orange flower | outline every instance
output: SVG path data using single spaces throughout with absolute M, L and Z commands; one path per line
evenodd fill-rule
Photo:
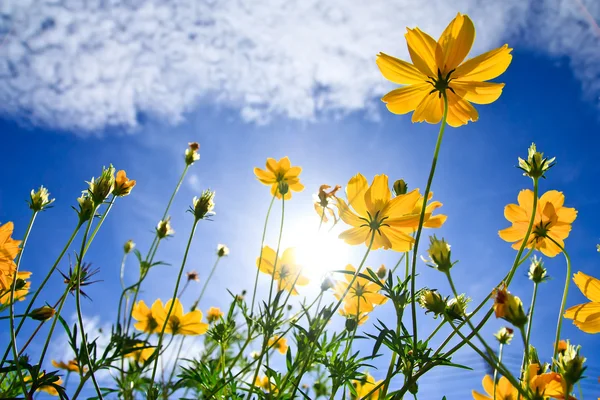
M 115 185 L 113 191 L 113 195 L 117 196 L 121 196 L 121 197 L 129 195 L 132 188 L 136 185 L 136 181 L 128 179 L 124 170 L 117 171 L 117 173 L 115 181 Z

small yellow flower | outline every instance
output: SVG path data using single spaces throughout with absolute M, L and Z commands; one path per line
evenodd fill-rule
M 289 248 L 284 250 L 283 254 L 278 257 L 275 251 L 268 246 L 264 246 L 262 253 L 262 258 L 258 257 L 256 263 L 260 271 L 273 277 L 278 284 L 278 291 L 287 290 L 293 295 L 297 295 L 296 286 L 304 286 L 309 283 L 309 279 L 302 275 L 302 267 L 296 262 L 296 252 L 295 248 Z M 273 271 L 275 263 L 276 263 L 274 276 Z
M 527 374 L 529 389 L 535 394 L 544 398 L 563 399 L 571 397 L 569 396 L 565 396 L 564 389 L 564 380 L 560 374 L 555 372 L 550 372 L 542 373 L 539 364 L 533 363 L 529 365 Z
M 444 107 L 442 95 L 447 95 L 449 106 L 447 122 L 450 126 L 457 127 L 478 119 L 478 113 L 471 103 L 482 104 L 492 103 L 500 97 L 504 83 L 485 82 L 499 76 L 507 69 L 512 59 L 511 49 L 506 45 L 463 62 L 470 51 L 475 37 L 475 28 L 469 17 L 459 13 L 450 23 L 441 35 L 437 42 L 430 36 L 419 29 L 408 29 L 405 35 L 412 64 L 382 53 L 378 54 L 376 62 L 385 78 L 395 83 L 405 86 L 387 93 L 382 99 L 391 113 L 404 114 L 414 111 L 411 122 L 427 122 L 433 124 L 439 123 L 442 118 Z
M 36 392 L 40 392 L 42 391 L 47 393 L 53 396 L 58 396 L 59 394 L 57 390 L 57 389 L 50 385 L 44 385 L 36 389 Z M 63 385 L 63 381 L 60 377 L 53 383 L 59 386 Z M 25 376 L 24 379 L 25 382 L 31 382 L 32 380 L 31 376 Z M 42 377 L 45 375 L 41 372 L 40 377 Z
M 337 222 L 337 218 L 333 209 L 330 202 L 332 198 L 336 198 L 336 193 L 342 186 L 337 185 L 331 190 L 327 193 L 326 190 L 331 188 L 330 186 L 324 184 L 319 187 L 319 191 L 315 200 L 314 205 L 315 210 L 317 214 L 323 223 L 327 223 L 329 219 L 327 215 L 328 213 L 334 220 L 334 222 Z
M 382 382 L 381 380 L 376 382 L 370 374 L 366 373 L 363 379 L 354 381 L 353 384 L 356 388 L 357 396 L 356 398 L 352 397 L 354 399 L 366 399 L 370 400 L 378 399 L 380 394 L 383 389 L 382 387 L 376 390 L 370 395 L 366 397 L 374 388 Z
M 287 340 L 284 338 L 277 335 L 274 336 L 268 340 L 268 346 L 273 348 L 279 351 L 280 353 L 285 355 L 288 349 Z
M 510 382 L 506 377 L 501 377 L 498 382 L 496 386 L 495 397 L 494 394 L 494 383 L 492 379 L 489 375 L 485 375 L 482 381 L 482 385 L 487 395 L 482 394 L 474 390 L 472 391 L 472 395 L 475 400 L 491 400 L 495 398 L 497 400 L 516 400 L 518 396 L 518 391 Z
M 201 322 L 203 315 L 200 310 L 195 310 L 185 314 L 183 306 L 178 299 L 174 299 L 175 303 L 164 332 L 169 334 L 192 335 L 205 334 L 208 329 L 208 324 Z M 164 324 L 173 299 L 168 301 L 163 308 L 162 301 L 159 299 L 153 303 L 151 311 L 157 322 L 160 330 Z
M 495 289 L 493 294 L 494 300 L 494 309 L 496 318 L 502 318 L 520 328 L 524 326 L 527 322 L 527 316 L 524 311 L 522 303 L 519 297 L 515 296 L 508 292 L 505 286 L 500 287 L 502 288 Z
M 26 280 L 31 276 L 32 272 L 22 271 L 17 272 L 17 288 L 15 291 L 14 297 L 15 301 L 23 301 L 28 293 L 30 288 L 31 282 Z M 6 292 L 2 291 L 0 295 L 0 304 L 6 304 L 10 303 L 11 291 L 10 287 Z M 22 280 L 21 284 L 19 284 L 19 280 Z
M 51 362 L 54 367 L 65 370 L 69 372 L 74 372 L 78 373 L 80 372 L 80 368 L 78 363 L 77 360 L 73 359 L 74 360 L 71 360 L 66 363 L 62 361 L 58 361 L 52 360 Z M 83 371 L 87 371 L 87 367 L 84 366 Z
M 262 377 L 262 378 L 257 376 L 257 377 L 254 383 L 254 386 L 261 388 L 263 391 L 271 393 L 277 393 L 277 391 L 276 386 L 272 383 L 271 383 L 269 378 L 266 376 Z
M 115 183 L 113 191 L 113 195 L 117 196 L 121 196 L 121 197 L 129 195 L 132 189 L 136 185 L 136 181 L 128 179 L 124 170 L 119 170 L 116 175 Z
M 573 208 L 563 207 L 565 199 L 563 193 L 551 189 L 539 198 L 533 228 L 526 247 L 538 250 L 548 257 L 553 257 L 561 253 L 561 249 L 550 238 L 557 242 L 560 246 L 564 247 L 564 240 L 569 236 L 571 225 L 577 216 L 577 211 Z M 529 190 L 522 190 L 518 196 L 518 204 L 510 204 L 506 206 L 504 212 L 505 218 L 514 225 L 499 232 L 500 237 L 508 242 L 514 242 L 512 247 L 518 250 L 523 242 L 533 210 L 533 192 Z
M 5 291 L 11 289 L 14 273 L 16 267 L 14 260 L 21 249 L 19 248 L 21 241 L 12 239 L 12 235 L 14 228 L 13 222 L 8 222 L 1 226 L 0 227 L 0 291 Z
M 570 308 L 565 311 L 564 317 L 573 320 L 573 322 L 578 328 L 587 333 L 600 333 L 600 280 L 585 274 L 582 272 L 578 272 L 573 276 L 573 280 L 584 296 L 588 298 L 590 302 L 577 305 Z
M 402 252 L 410 251 L 415 239 L 411 236 L 418 228 L 423 198 L 417 189 L 403 195 L 398 195 L 392 199 L 387 175 L 376 175 L 370 187 L 365 177 L 359 173 L 350 179 L 346 188 L 348 204 L 342 199 L 337 198 L 337 204 L 341 220 L 353 227 L 341 233 L 339 237 L 350 245 L 369 244 L 373 231 L 375 234 L 372 249 L 375 250 L 381 248 Z M 423 227 L 436 228 L 441 227 L 446 219 L 445 215 L 432 216 L 433 211 L 443 205 L 439 201 L 433 201 L 426 207 Z M 430 198 L 434 194 L 430 192 Z
M 207 312 L 207 319 L 209 323 L 215 322 L 216 321 L 220 319 L 224 314 L 218 307 L 210 307 L 208 311 Z
M 287 183 L 289 190 L 284 195 L 284 199 L 287 200 L 291 199 L 291 191 L 300 192 L 304 189 L 304 185 L 300 183 L 300 179 L 299 176 L 303 168 L 296 166 L 292 167 L 289 158 L 286 156 L 277 161 L 272 158 L 268 158 L 266 164 L 266 171 L 259 168 L 254 168 L 254 172 L 258 180 L 265 185 L 271 186 L 271 194 L 276 196 L 278 199 L 282 198 L 280 191 L 280 183 Z
M 371 312 L 374 308 L 374 306 L 383 304 L 388 300 L 385 296 L 379 293 L 381 286 L 375 283 L 370 280 L 359 275 L 354 281 L 344 299 L 344 305 L 342 309 L 345 314 L 356 315 Z M 338 300 L 343 296 L 352 280 L 356 270 L 350 263 L 345 269 L 348 273 L 344 273 L 344 281 L 337 282 L 334 291 L 334 295 Z
M 155 348 L 153 347 L 148 347 L 137 350 L 135 350 L 125 355 L 127 357 L 133 358 L 136 362 L 140 363 L 144 363 L 151 357 L 155 350 Z M 146 346 L 142 343 L 139 343 L 134 346 L 134 348 L 140 348 Z
M 158 328 L 158 323 L 151 309 L 147 306 L 143 300 L 141 300 L 134 305 L 132 312 L 132 317 L 138 322 L 133 325 L 138 330 L 148 333 L 156 333 L 161 331 Z M 154 303 L 159 302 L 159 299 Z

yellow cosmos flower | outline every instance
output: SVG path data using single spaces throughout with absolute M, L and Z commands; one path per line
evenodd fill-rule
M 274 276 L 274 280 L 278 282 L 278 291 L 287 290 L 293 295 L 297 295 L 296 286 L 303 286 L 309 284 L 309 279 L 302 275 L 302 267 L 296 262 L 296 248 L 291 248 L 285 249 L 282 255 L 278 257 L 273 249 L 268 246 L 264 246 L 262 253 L 262 258 L 258 257 L 256 263 L 260 271 L 273 277 L 274 264 L 276 263 Z
M 383 295 L 378 293 L 381 287 L 377 284 L 363 277 L 357 276 L 344 299 L 344 305 L 343 307 L 344 315 L 352 315 L 356 316 L 362 313 L 367 313 L 373 310 L 375 305 L 380 305 L 385 303 L 388 299 Z M 345 269 L 348 273 L 344 274 L 344 281 L 337 282 L 334 288 L 334 295 L 338 300 L 343 296 L 352 280 L 356 270 L 350 263 Z
M 475 400 L 492 400 L 495 398 L 497 400 L 517 400 L 518 395 L 518 391 L 510 382 L 506 377 L 501 377 L 498 382 L 496 386 L 496 392 L 494 397 L 494 383 L 492 379 L 489 375 L 485 375 L 482 381 L 482 385 L 484 390 L 487 395 L 482 394 L 474 390 L 472 391 L 472 395 Z
M 53 386 L 49 385 L 44 385 L 36 389 L 36 392 L 40 392 L 42 391 L 47 393 L 53 396 L 58 396 L 59 394 L 58 392 Z M 63 385 L 63 381 L 60 377 L 53 383 L 59 386 Z M 25 382 L 29 382 L 32 380 L 31 376 L 25 376 L 24 379 Z M 40 376 L 40 378 L 44 376 L 43 372 Z
M 486 82 L 501 75 L 508 67 L 512 59 L 511 49 L 506 45 L 463 62 L 470 51 L 475 37 L 475 28 L 469 16 L 459 14 L 450 23 L 441 35 L 437 42 L 430 36 L 418 28 L 408 29 L 405 35 L 412 64 L 382 53 L 377 56 L 377 65 L 385 78 L 404 87 L 391 91 L 382 98 L 389 111 L 396 114 L 405 114 L 413 111 L 412 122 L 427 122 L 435 125 L 442 119 L 444 107 L 442 92 L 448 97 L 448 111 L 447 122 L 450 126 L 457 127 L 478 119 L 478 113 L 471 103 L 488 104 L 498 99 L 505 84 L 501 83 Z
M 153 314 L 151 309 L 147 306 L 143 300 L 141 300 L 134 305 L 132 312 L 132 317 L 139 322 L 134 324 L 134 326 L 137 330 L 148 333 L 156 333 L 161 331 L 158 328 L 158 323 L 155 316 Z M 154 303 L 156 304 L 159 300 Z
M 382 382 L 382 380 L 375 382 L 373 377 L 370 374 L 366 373 L 364 378 L 360 380 L 354 381 L 353 384 L 356 387 L 357 397 L 351 397 L 354 399 L 367 399 L 369 400 L 374 399 L 378 399 L 381 392 L 383 388 L 382 387 L 375 391 L 370 395 L 366 397 L 374 388 Z
M 337 223 L 337 218 L 333 209 L 331 206 L 331 198 L 336 198 L 336 193 L 342 186 L 337 185 L 327 193 L 326 190 L 331 188 L 330 186 L 324 184 L 319 187 L 319 191 L 317 195 L 314 203 L 314 207 L 317 214 L 324 224 L 329 221 L 328 213 L 331 218 L 333 218 L 335 223 Z
M 14 228 L 13 222 L 8 222 L 1 226 L 0 227 L 0 291 L 4 291 L 10 289 L 12 284 L 13 276 L 16 267 L 14 260 L 19 252 L 19 246 L 21 241 L 12 239 L 12 235 Z
M 541 371 L 539 364 L 533 363 L 528 368 L 528 374 L 529 388 L 532 393 L 543 396 L 544 398 L 565 399 L 564 387 L 566 386 L 564 380 L 560 374 L 555 372 L 540 373 Z M 567 396 L 568 398 L 572 398 L 571 396 Z
M 218 307 L 210 307 L 207 313 L 207 319 L 209 323 L 215 322 L 216 321 L 220 319 L 224 314 Z
M 137 350 L 135 350 L 125 355 L 127 357 L 133 358 L 136 362 L 140 363 L 144 363 L 151 357 L 154 352 L 155 348 L 153 347 L 148 347 Z M 144 347 L 144 343 L 139 343 L 134 346 L 136 348 Z
M 358 313 L 350 312 L 345 311 L 343 307 L 338 310 L 340 315 L 347 319 L 352 319 L 356 322 L 358 326 L 362 325 L 367 321 L 369 317 L 367 312 L 362 312 Z
M 277 391 L 276 387 L 270 380 L 267 376 L 262 377 L 262 378 L 257 376 L 257 377 L 254 383 L 254 386 L 261 388 L 263 391 L 271 393 L 277 393 Z
M 73 359 L 74 360 L 71 360 L 66 363 L 62 361 L 58 361 L 52 360 L 51 362 L 54 367 L 65 370 L 69 372 L 74 372 L 78 373 L 80 372 L 80 368 L 78 364 L 77 360 Z M 83 371 L 87 371 L 87 367 L 84 366 Z
M 291 199 L 291 191 L 300 192 L 304 189 L 304 185 L 300 183 L 300 179 L 299 176 L 303 168 L 296 166 L 292 167 L 289 158 L 286 156 L 277 161 L 272 158 L 268 158 L 266 164 L 266 171 L 259 168 L 254 168 L 254 172 L 258 180 L 265 185 L 271 186 L 271 194 L 276 196 L 280 200 L 282 197 L 279 187 L 280 183 L 284 183 L 288 185 L 289 189 L 283 196 L 285 200 Z
M 25 285 L 15 291 L 14 297 L 15 301 L 21 301 L 25 300 L 25 297 L 28 293 L 30 288 L 31 282 L 27 281 L 32 273 L 27 271 L 19 271 L 17 274 L 17 279 L 21 279 L 25 281 Z M 0 304 L 8 304 L 10 301 L 11 291 L 10 287 L 5 291 L 0 294 Z M 12 276 L 11 278 L 11 284 L 12 282 Z
M 600 280 L 585 274 L 581 272 L 577 272 L 572 279 L 581 291 L 590 301 L 589 303 L 580 304 L 567 309 L 564 315 L 565 318 L 572 319 L 574 324 L 580 329 L 587 333 L 600 333 Z
M 269 339 L 268 342 L 268 346 L 274 346 L 272 347 L 280 352 L 280 353 L 285 355 L 288 349 L 287 340 L 284 338 L 277 335 L 275 335 L 275 336 Z
M 129 195 L 132 189 L 136 185 L 136 181 L 128 179 L 124 170 L 118 170 L 115 181 L 115 185 L 112 193 L 116 196 L 125 196 Z
M 370 187 L 365 177 L 359 173 L 350 179 L 346 188 L 348 205 L 343 199 L 337 198 L 337 204 L 341 220 L 353 227 L 341 233 L 339 237 L 350 245 L 369 244 L 373 232 L 375 232 L 372 248 L 373 250 L 381 248 L 404 252 L 409 251 L 412 247 L 414 240 L 410 235 L 418 229 L 423 198 L 417 189 L 405 194 L 402 194 L 392 198 L 388 183 L 388 175 L 376 175 Z M 424 218 L 424 227 L 435 228 L 441 227 L 447 217 L 443 215 L 432 216 L 433 211 L 443 205 L 439 201 L 433 201 L 427 206 Z M 434 194 L 430 193 L 429 200 Z
M 548 257 L 553 257 L 561 253 L 561 249 L 550 238 L 557 242 L 560 246 L 564 248 L 564 240 L 569 236 L 572 222 L 577 218 L 577 211 L 573 208 L 563 207 L 564 201 L 564 194 L 555 190 L 551 190 L 542 195 L 539 199 L 531 235 L 526 247 L 538 250 Z M 518 204 L 510 204 L 506 206 L 504 212 L 505 218 L 514 225 L 499 232 L 500 237 L 508 242 L 514 242 L 512 247 L 518 250 L 523 242 L 533 210 L 533 192 L 529 190 L 522 190 L 518 196 Z
M 164 333 L 186 335 L 197 335 L 206 333 L 208 329 L 209 325 L 205 323 L 201 322 L 203 315 L 201 311 L 197 309 L 186 314 L 185 315 L 183 306 L 179 300 L 175 299 L 175 303 Z M 169 300 L 163 308 L 161 299 L 159 299 L 153 303 L 151 311 L 159 326 L 158 329 L 162 329 L 173 300 Z

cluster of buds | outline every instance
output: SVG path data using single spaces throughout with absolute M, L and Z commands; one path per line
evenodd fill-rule
M 398 180 L 396 180 L 393 185 L 393 191 L 395 195 L 396 196 L 403 195 L 407 193 L 408 189 L 406 182 L 402 179 Z
M 196 142 L 191 142 L 185 152 L 185 157 L 184 157 L 186 165 L 192 165 L 196 160 L 197 162 L 200 158 L 199 149 L 200 145 Z
M 493 293 L 494 301 L 494 307 L 496 318 L 501 318 L 512 324 L 518 328 L 523 328 L 527 322 L 527 316 L 523 308 L 522 301 L 518 297 L 511 294 L 504 285 L 500 288 L 495 289 Z
M 220 257 L 224 257 L 229 255 L 229 249 L 226 245 L 222 244 L 218 244 L 217 249 L 217 256 Z
M 437 270 L 444 273 L 448 273 L 453 266 L 456 262 L 453 263 L 451 260 L 451 253 L 450 246 L 443 238 L 440 240 L 434 235 L 430 237 L 430 245 L 427 251 L 429 255 L 430 259 L 421 258 L 428 266 Z
M 512 340 L 514 336 L 514 330 L 508 327 L 504 327 L 494 334 L 494 335 L 500 344 L 505 345 L 509 345 Z
M 93 202 L 96 207 L 102 204 L 113 191 L 115 186 L 115 168 L 111 165 L 107 168 L 104 167 L 102 172 L 99 178 L 92 178 L 90 182 L 88 182 L 89 186 L 88 191 L 91 198 Z
M 193 204 L 189 210 L 194 216 L 198 220 L 205 219 L 215 214 L 213 211 L 215 206 L 214 201 L 215 192 L 210 190 L 204 190 L 200 197 L 193 197 Z
M 558 371 L 562 376 L 570 389 L 581 379 L 586 368 L 583 365 L 586 360 L 586 358 L 580 355 L 581 346 L 577 346 L 571 345 L 568 340 L 566 343 L 566 349 L 558 354 L 557 360 L 555 360 Z
M 164 220 L 159 221 L 159 222 L 156 229 L 156 233 L 158 238 L 161 239 L 165 238 L 169 236 L 173 236 L 175 232 L 172 228 L 170 224 L 170 217 L 169 217 Z
M 535 143 L 532 143 L 528 150 L 528 155 L 527 160 L 521 159 L 523 158 L 518 158 L 519 164 L 518 168 L 524 171 L 524 176 L 528 176 L 534 179 L 545 178 L 544 174 L 548 170 L 555 165 L 555 157 L 549 159 L 544 157 L 543 153 L 537 151 Z
M 547 280 L 548 280 L 547 271 L 542 260 L 535 255 L 532 259 L 530 267 L 528 274 L 529 279 L 535 283 L 538 284 Z
M 30 198 L 29 205 L 30 209 L 36 212 L 42 211 L 50 206 L 56 199 L 49 199 L 50 194 L 44 186 L 40 186 L 40 188 L 36 191 L 32 190 L 30 194 Z

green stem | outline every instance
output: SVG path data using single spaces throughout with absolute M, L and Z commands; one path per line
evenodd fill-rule
M 279 256 L 282 237 L 283 228 L 284 224 L 285 208 L 285 198 L 283 195 L 282 200 L 281 220 L 278 239 L 276 253 L 271 276 L 268 304 L 269 307 L 271 304 L 273 288 L 275 279 L 275 275 L 277 270 L 277 264 L 279 260 Z M 292 288 L 289 290 L 293 290 L 293 286 Z
M 494 383 L 493 390 L 493 399 L 496 400 L 497 384 L 498 367 L 496 365 L 494 368 L 493 385 Z M 500 342 L 499 347 L 498 365 L 500 365 L 502 361 L 503 349 L 504 344 Z
M 445 319 L 441 321 L 435 329 L 428 337 L 426 340 L 427 343 L 436 335 L 446 322 Z
M 538 288 L 538 282 L 534 282 L 534 288 L 532 297 L 531 304 L 529 311 L 527 326 L 527 331 L 524 337 L 525 341 L 524 345 L 526 350 L 523 357 L 521 367 L 521 374 L 525 374 L 526 363 L 528 362 L 528 352 L 531 335 L 532 324 Z
M 87 252 L 91 244 L 106 218 L 112 207 L 115 201 L 117 196 L 113 195 L 105 211 L 102 215 L 99 221 L 96 225 L 92 233 L 89 237 L 85 246 L 84 252 Z
M 393 376 L 394 368 L 396 363 L 397 353 L 393 351 L 384 383 L 383 389 L 381 393 L 380 392 L 380 397 L 385 398 L 389 389 L 389 385 Z M 403 312 L 401 308 L 394 304 L 395 308 L 397 321 L 396 332 L 396 337 L 400 336 L 402 325 L 402 316 Z M 437 332 L 437 331 L 441 326 L 440 324 L 439 327 L 433 332 Z
M 434 152 L 433 158 L 429 175 L 423 198 L 423 202 L 419 220 L 419 224 L 416 233 L 413 251 L 411 278 L 411 305 L 413 336 L 413 351 L 416 355 L 418 340 L 416 304 L 416 298 L 415 294 L 416 290 L 416 270 L 418 247 L 423 227 L 428 199 L 437 163 L 439 153 L 443 137 L 447 119 L 448 111 L 448 100 L 445 92 L 443 93 L 444 103 L 444 110 L 439 132 Z
M 253 292 L 250 312 L 253 313 L 253 307 L 254 307 L 257 288 L 259 274 L 260 272 L 260 268 L 262 261 L 262 257 L 264 245 L 268 223 L 270 213 L 276 197 L 277 196 L 273 195 L 269 206 L 267 212 L 265 219 L 261 241 L 261 245 L 259 257 L 259 262 L 256 273 Z
M 203 297 L 204 294 L 209 282 L 210 282 L 217 267 L 221 257 L 217 255 L 217 258 L 211 270 L 207 279 L 206 279 L 198 298 L 197 299 L 194 303 L 192 309 L 196 308 Z
M 396 270 L 404 259 L 405 259 L 406 255 L 406 253 L 402 253 L 402 254 L 398 261 L 392 269 L 390 273 L 392 275 L 394 274 Z
M 11 289 L 9 302 L 11 346 L 16 367 L 17 374 L 24 394 L 27 399 L 27 389 L 21 369 L 20 365 L 16 340 L 15 327 L 14 320 L 15 316 L 14 311 L 14 303 L 18 272 L 26 244 L 34 222 L 38 212 L 34 211 L 31 217 L 22 242 L 21 248 L 17 256 Z
M 160 351 L 165 331 L 175 304 L 176 297 L 178 292 L 180 283 L 191 245 L 199 219 L 195 219 L 193 224 L 182 262 L 177 278 L 172 300 L 160 333 L 158 343 L 155 351 Z M 158 363 L 158 355 L 154 361 L 154 363 L 148 393 L 151 393 L 152 388 L 155 380 Z
M 559 247 L 563 253 L 565 257 L 567 266 L 567 270 L 565 283 L 559 316 L 558 317 L 557 327 L 555 339 L 553 357 L 555 361 L 558 354 L 558 349 L 560 338 L 562 326 L 563 319 L 563 315 L 565 311 L 567 298 L 571 279 L 571 261 L 569 256 L 564 247 L 559 244 L 552 238 L 548 236 L 547 238 L 552 241 L 555 245 Z

